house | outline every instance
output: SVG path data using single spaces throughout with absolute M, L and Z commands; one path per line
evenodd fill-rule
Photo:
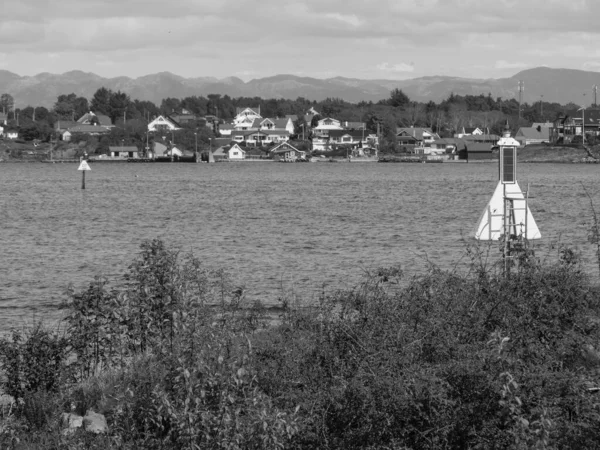
M 153 148 L 154 156 L 165 156 L 167 155 L 168 147 L 162 143 L 158 142 L 155 141 L 154 144 Z
M 515 136 L 515 139 L 523 146 L 534 144 L 546 143 L 550 141 L 550 128 L 539 125 L 536 127 L 520 127 Z
M 190 113 L 186 110 L 184 109 L 181 113 L 177 114 L 172 114 L 168 116 L 169 119 L 178 124 L 186 124 L 195 123 L 198 119 L 196 115 Z
M 117 158 L 128 159 L 130 158 L 135 159 L 139 158 L 139 149 L 135 146 L 109 146 L 109 153 L 112 158 Z
M 271 150 L 270 153 L 275 161 L 281 161 L 294 162 L 300 160 L 306 160 L 306 152 L 299 150 L 293 146 L 289 142 L 285 142 L 278 145 Z
M 98 125 L 110 128 L 114 126 L 111 120 L 108 116 L 100 114 L 96 115 L 96 114 L 90 111 L 82 116 L 77 120 L 77 123 L 83 125 Z
M 488 143 L 484 143 L 474 142 L 466 142 L 466 146 L 467 160 L 471 161 L 492 160 L 492 145 Z
M 234 126 L 231 124 L 222 124 L 218 126 L 218 130 L 221 136 L 231 136 L 232 131 L 234 130 Z
M 426 154 L 431 153 L 431 148 L 435 140 L 440 138 L 438 134 L 433 132 L 430 128 L 414 127 L 398 127 L 396 130 L 396 137 L 399 144 L 403 146 L 412 145 L 415 147 L 422 147 L 424 151 L 419 151 Z M 411 139 L 405 139 L 407 138 L 413 138 Z
M 183 151 L 175 146 L 172 146 L 171 148 L 167 150 L 166 155 L 169 156 L 177 156 L 179 157 L 184 156 L 184 151 Z
M 224 160 L 227 158 L 227 150 L 230 148 L 227 146 L 222 146 L 220 147 L 219 147 L 213 151 L 212 152 L 213 158 L 215 161 Z
M 3 126 L 4 136 L 5 138 L 10 139 L 17 139 L 18 137 L 18 131 L 15 129 L 8 129 L 10 128 L 4 129 L 4 127 Z
M 106 134 L 110 132 L 110 129 L 106 127 L 98 125 L 90 125 L 78 124 L 69 128 L 60 134 L 63 141 L 70 141 L 73 134 L 77 134 L 77 133 L 90 135 L 95 136 Z
M 343 129 L 340 121 L 336 119 L 328 118 L 330 117 L 318 120 L 318 125 L 312 129 L 318 134 L 321 132 L 326 132 L 330 130 L 339 130 Z
M 233 144 L 227 151 L 227 158 L 230 160 L 241 160 L 245 159 L 246 155 L 246 151 L 241 148 L 238 144 Z
M 493 145 L 497 143 L 500 138 L 500 136 L 493 134 L 484 134 L 480 135 L 467 135 L 463 136 L 463 138 L 466 142 L 485 143 L 489 143 Z
M 286 130 L 290 135 L 294 133 L 294 125 L 291 119 L 282 119 L 262 118 L 260 119 L 255 119 L 248 129 L 251 130 L 258 130 L 262 131 L 273 130 Z
M 262 117 L 260 114 L 260 105 L 256 108 L 246 107 L 236 107 L 236 115 L 233 120 L 234 125 L 243 122 L 248 123 L 252 123 L 256 119 L 261 119 Z
M 182 128 L 177 122 L 170 118 L 160 115 L 148 124 L 148 131 L 169 131 L 178 130 Z
M 454 155 L 454 159 L 466 159 L 466 140 L 459 138 L 440 138 L 442 139 L 437 139 L 431 144 L 431 148 L 438 154 L 445 152 L 447 154 Z
M 376 148 L 378 144 L 377 134 L 364 130 L 330 130 L 326 146 L 327 148 L 346 147 L 349 149 L 357 150 L 365 148 Z M 363 152 L 359 151 L 358 153 L 361 157 Z
M 5 126 L 7 125 L 7 118 L 8 120 L 7 114 L 0 112 L 0 134 L 3 134 Z
M 456 138 L 462 138 L 466 136 L 476 136 L 480 135 L 489 134 L 489 130 L 487 128 L 471 127 L 463 127 L 453 136 Z
M 276 143 L 284 142 L 289 140 L 289 133 L 285 130 L 271 130 L 259 131 L 261 130 L 254 131 L 233 131 L 231 134 L 231 141 L 239 143 L 245 142 L 249 145 L 261 146 Z
M 582 136 L 584 132 L 586 136 L 592 135 L 596 136 L 600 135 L 600 109 L 593 108 L 585 109 L 581 109 L 569 111 L 557 119 L 550 130 L 550 135 L 549 140 L 554 143 L 568 143 L 572 142 L 575 136 Z
M 78 122 L 69 120 L 60 120 L 60 119 L 55 122 L 54 127 L 55 131 L 62 134 L 62 133 L 66 131 L 70 128 L 72 128 L 78 125 Z

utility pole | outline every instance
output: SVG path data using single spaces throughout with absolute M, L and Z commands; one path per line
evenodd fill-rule
M 596 85 L 593 86 L 594 98 L 594 107 L 597 107 L 597 94 L 598 86 Z
M 523 80 L 519 80 L 518 82 L 519 96 L 519 121 L 522 117 L 522 102 L 524 87 L 524 82 Z

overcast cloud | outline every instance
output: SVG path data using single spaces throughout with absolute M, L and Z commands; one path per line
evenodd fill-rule
M 32 75 L 42 72 L 62 73 L 71 70 L 81 70 L 108 77 L 125 75 L 135 77 L 166 70 L 187 77 L 215 77 L 238 76 L 246 80 L 283 73 L 317 77 L 334 76 L 399 79 L 433 75 L 446 75 L 480 78 L 501 78 L 531 67 L 545 66 L 600 71 L 599 31 L 596 23 L 600 13 L 600 2 L 596 0 L 313 0 L 298 1 L 276 0 L 249 1 L 245 0 L 180 0 L 169 2 L 154 0 L 65 0 L 61 1 L 3 0 L 0 10 L 0 68 L 22 75 Z

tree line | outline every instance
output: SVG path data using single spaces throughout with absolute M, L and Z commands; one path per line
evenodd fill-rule
M 262 117 L 284 117 L 288 115 L 297 115 L 296 130 L 308 129 L 311 124 L 304 122 L 305 114 L 311 107 L 318 111 L 320 117 L 332 117 L 342 121 L 366 123 L 367 130 L 380 133 L 383 146 L 395 146 L 396 127 L 428 127 L 443 137 L 451 137 L 463 127 L 480 127 L 494 134 L 501 134 L 507 118 L 515 133 L 520 126 L 529 126 L 534 122 L 552 121 L 566 110 L 574 108 L 573 104 L 564 105 L 548 102 L 520 105 L 516 99 L 494 98 L 490 95 L 450 95 L 440 103 L 412 101 L 400 88 L 392 90 L 389 97 L 376 102 L 351 103 L 339 98 L 327 98 L 321 101 L 312 101 L 302 97 L 295 99 L 265 99 L 258 97 L 243 97 L 233 98 L 227 95 L 214 94 L 181 98 L 169 97 L 163 99 L 159 105 L 147 100 L 133 99 L 126 93 L 101 87 L 88 99 L 75 93 L 59 95 L 51 109 L 41 106 L 28 106 L 24 108 L 14 108 L 14 98 L 6 92 L 0 96 L 0 107 L 7 116 L 8 128 L 18 129 L 22 138 L 26 140 L 34 139 L 49 140 L 53 137 L 55 123 L 60 120 L 76 120 L 89 111 L 108 116 L 113 124 L 122 129 L 138 130 L 129 137 L 139 145 L 146 139 L 145 132 L 147 123 L 159 115 L 177 114 L 185 110 L 200 118 L 211 115 L 223 122 L 229 122 L 235 117 L 237 108 L 242 107 L 260 108 Z M 213 136 L 205 132 L 204 121 L 190 123 L 187 128 L 202 131 L 201 142 L 206 143 Z M 123 141 L 122 132 L 116 132 L 115 140 Z

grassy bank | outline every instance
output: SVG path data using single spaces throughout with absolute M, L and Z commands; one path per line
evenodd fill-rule
M 600 295 L 595 283 L 580 270 L 576 253 L 563 247 L 557 264 L 543 264 L 529 257 L 508 277 L 477 248 L 467 249 L 472 263 L 469 273 L 459 274 L 432 268 L 429 273 L 398 283 L 404 276 L 399 267 L 382 268 L 370 273 L 354 289 L 323 294 L 318 308 L 299 308 L 283 297 L 277 324 L 272 326 L 260 304 L 246 305 L 243 287 L 233 285 L 225 271 L 209 269 L 200 259 L 172 251 L 160 240 L 146 241 L 128 270 L 126 289 L 113 289 L 109 280 L 97 278 L 82 292 L 71 291 L 65 305 L 67 316 L 62 331 L 48 330 L 39 326 L 1 341 L 0 352 L 4 370 L 3 389 L 17 400 L 3 411 L 0 441 L 1 448 L 337 449 L 594 448 L 600 440 L 598 421 L 600 352 Z M 109 433 L 97 435 L 81 430 L 64 435 L 58 420 L 62 412 L 84 413 L 91 409 L 107 417 Z
M 600 146 L 591 147 L 587 150 L 581 147 L 560 147 L 540 144 L 527 146 L 518 149 L 517 153 L 519 162 L 540 162 L 563 163 L 583 163 L 595 160 L 600 160 Z

